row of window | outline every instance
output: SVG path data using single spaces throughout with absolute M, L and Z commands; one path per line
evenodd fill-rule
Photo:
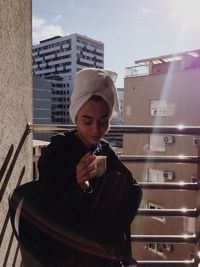
M 53 102 L 58 102 L 56 101 L 61 102 L 65 102 L 70 100 L 70 99 L 68 96 L 67 98 L 63 97 L 59 97 L 55 98 L 57 97 L 52 97 L 51 100 Z
M 55 57 L 50 59 L 45 59 L 45 57 L 41 58 L 42 59 L 38 61 L 34 59 L 33 60 L 33 65 L 39 65 L 43 63 L 45 63 L 48 67 L 49 63 L 50 63 L 58 61 L 67 59 L 71 58 L 71 54 L 59 57 L 58 58 L 57 54 L 55 54 Z M 66 64 L 66 63 L 70 63 L 71 61 L 67 62 L 64 63 Z M 61 66 L 64 64 L 63 62 L 62 64 L 61 62 Z M 58 65 L 60 64 L 56 64 L 54 66 Z
M 61 53 L 71 51 L 71 46 L 70 46 L 66 48 L 60 48 L 56 51 L 49 51 L 48 53 L 48 51 L 41 55 L 42 54 L 34 55 L 32 56 L 33 60 L 34 60 L 43 56 L 45 57 L 53 55 L 56 55 L 56 53 Z M 42 48 L 41 50 L 43 51 L 44 49 Z
M 66 112 L 64 111 L 52 111 L 52 115 L 66 115 Z
M 33 48 L 32 51 L 35 52 L 40 51 L 45 49 L 49 49 L 57 46 L 61 46 L 67 44 L 71 44 L 71 39 L 67 39 L 69 40 L 60 41 L 55 43 L 49 44 L 48 45 L 36 48 Z
M 67 95 L 65 94 L 69 95 L 69 91 L 64 91 L 52 90 L 52 94 L 61 95 Z
M 62 67 L 67 69 L 65 70 L 68 70 L 68 66 L 72 65 L 71 64 L 71 62 L 65 62 L 67 63 L 52 65 L 54 66 L 45 65 L 47 66 L 40 67 L 38 64 L 38 67 L 34 69 L 34 73 L 35 71 L 48 70 L 52 70 L 50 69 L 55 68 L 57 72 L 57 68 Z
M 66 84 L 64 83 L 56 83 L 52 82 L 52 87 L 55 88 L 65 88 L 66 86 Z M 53 90 L 54 90 L 54 89 L 53 88 Z
M 62 123 L 68 123 L 71 121 L 69 119 L 61 118 L 52 118 L 52 122 L 59 123 L 59 122 Z
M 33 73 L 38 76 L 40 77 L 47 78 L 51 78 L 53 76 L 61 74 L 67 74 L 71 72 L 71 69 L 66 70 L 60 71 L 59 71 L 47 73 L 36 74 L 35 70 Z
M 77 48 L 76 46 L 77 50 L 89 53 L 95 55 L 103 57 L 103 52 L 98 52 L 95 50 L 91 50 L 85 47 L 77 46 Z
M 92 50 L 88 49 L 85 45 L 84 47 L 76 46 L 76 49 L 80 51 L 86 52 L 91 54 L 103 57 L 103 51 L 101 52 L 97 52 L 96 50 Z
M 86 56 L 81 54 L 77 54 L 77 60 L 80 59 L 85 59 L 100 63 L 103 63 L 103 60 L 97 59 L 94 55 L 93 57 L 91 56 Z
M 86 45 L 84 46 L 89 45 L 95 49 L 99 49 L 98 48 L 97 44 L 93 43 L 89 43 L 82 39 L 77 38 L 77 42 L 81 42 L 79 43 Z
M 52 84 L 52 93 L 56 92 L 58 91 L 54 91 L 58 88 L 67 88 L 65 87 L 69 88 L 70 86 L 70 84 L 68 83 L 63 83 L 59 84 L 55 83 L 57 84 L 53 83 Z M 67 94 L 69 94 L 69 91 L 67 91 Z
M 34 63 L 36 59 L 41 57 L 41 56 L 45 57 L 53 55 L 58 58 L 61 59 L 62 59 L 63 56 L 62 55 L 60 58 L 58 54 L 64 52 L 71 51 L 71 46 L 70 46 L 66 48 L 58 48 L 58 50 L 56 51 L 48 51 L 42 55 L 38 53 L 41 52 L 39 51 L 43 51 L 47 49 L 44 47 L 39 48 L 35 49 L 32 50 L 33 53 L 38 52 L 37 54 L 36 54 L 32 56 L 33 60 Z M 89 50 L 88 48 L 84 47 L 77 46 L 76 49 L 82 52 L 86 52 L 95 56 L 95 55 L 103 57 L 103 52 L 98 52 L 95 50 Z M 71 56 L 71 54 L 65 56 L 68 58 L 72 57 Z M 37 51 L 34 51 L 35 50 Z
M 68 106 L 70 105 L 61 104 L 53 104 L 51 108 L 53 110 L 57 108 L 65 109 L 70 107 Z
M 66 95 L 66 92 L 64 91 L 52 91 L 52 94 L 59 95 Z
M 48 63 L 57 60 L 66 59 L 71 58 L 71 45 L 70 47 L 61 49 L 56 50 L 58 51 L 53 51 L 47 52 L 43 54 L 42 55 L 38 53 L 37 55 L 33 55 L 32 57 L 33 63 L 37 63 L 35 64 L 46 62 Z M 87 52 L 87 53 L 91 54 L 91 58 L 95 58 L 95 56 L 99 56 L 103 58 L 104 54 L 99 52 L 90 50 L 86 48 L 78 47 L 77 45 L 77 50 L 79 50 L 81 55 L 83 52 Z M 59 54 L 65 52 L 69 52 L 70 51 L 69 55 L 59 56 Z M 45 58 L 49 56 L 54 56 L 53 55 L 56 57 L 47 59 Z M 39 61 L 37 61 L 38 58 L 43 58 Z M 78 53 L 77 56 L 79 55 Z M 44 50 L 43 48 L 42 50 Z
M 77 63 L 77 64 L 85 67 L 95 67 L 96 65 L 96 63 L 92 64 L 91 64 L 84 62 L 80 62 L 78 58 Z

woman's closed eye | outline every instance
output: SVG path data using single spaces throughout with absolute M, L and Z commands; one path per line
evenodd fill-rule
M 98 125 L 103 126 L 107 125 L 109 124 L 109 120 L 108 117 L 102 117 L 104 118 L 100 118 L 96 120 L 97 119 L 89 118 L 83 118 L 82 121 L 85 125 L 90 125 L 96 122 Z
M 92 119 L 83 119 L 83 123 L 87 125 L 93 124 L 92 123 Z

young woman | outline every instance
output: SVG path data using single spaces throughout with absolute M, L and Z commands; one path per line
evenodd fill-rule
M 136 213 L 140 203 L 142 194 L 141 190 L 131 173 L 119 159 L 107 142 L 102 138 L 109 128 L 110 120 L 119 112 L 117 93 L 113 79 L 115 74 L 104 70 L 88 68 L 80 71 L 76 76 L 74 89 L 71 99 L 70 113 L 72 120 L 76 125 L 76 129 L 53 137 L 51 142 L 39 159 L 38 167 L 40 175 L 35 194 L 28 194 L 24 211 L 29 209 L 34 214 L 31 220 L 25 215 L 20 227 L 22 245 L 41 266 L 62 267 L 110 267 L 133 266 L 134 261 L 131 256 L 130 225 Z M 106 155 L 106 172 L 101 176 L 93 163 L 98 155 Z

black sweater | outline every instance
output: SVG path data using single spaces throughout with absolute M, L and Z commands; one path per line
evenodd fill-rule
M 38 165 L 40 177 L 37 183 L 36 190 L 26 196 L 23 211 L 32 210 L 33 218 L 21 220 L 20 231 L 21 240 L 23 247 L 29 250 L 38 260 L 42 266 L 61 267 L 102 267 L 121 266 L 121 262 L 126 258 L 131 256 L 130 229 L 130 224 L 135 216 L 141 200 L 142 193 L 140 188 L 131 173 L 119 159 L 108 143 L 102 140 L 96 145 L 89 149 L 93 153 L 107 156 L 107 170 L 105 174 L 100 177 L 96 177 L 90 180 L 94 191 L 90 194 L 84 192 L 77 183 L 76 178 L 76 167 L 82 157 L 89 151 L 75 134 L 76 131 L 71 131 L 61 135 L 57 135 L 53 137 L 51 143 L 44 151 L 39 159 Z

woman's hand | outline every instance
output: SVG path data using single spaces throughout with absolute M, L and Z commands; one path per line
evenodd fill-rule
M 76 168 L 76 172 L 77 182 L 82 189 L 88 189 L 89 185 L 90 187 L 89 180 L 92 179 L 94 177 L 99 175 L 99 173 L 95 167 L 95 165 L 91 163 L 96 159 L 95 155 L 90 155 L 92 154 L 88 153 L 86 155 L 82 157 L 82 158 L 78 164 Z

